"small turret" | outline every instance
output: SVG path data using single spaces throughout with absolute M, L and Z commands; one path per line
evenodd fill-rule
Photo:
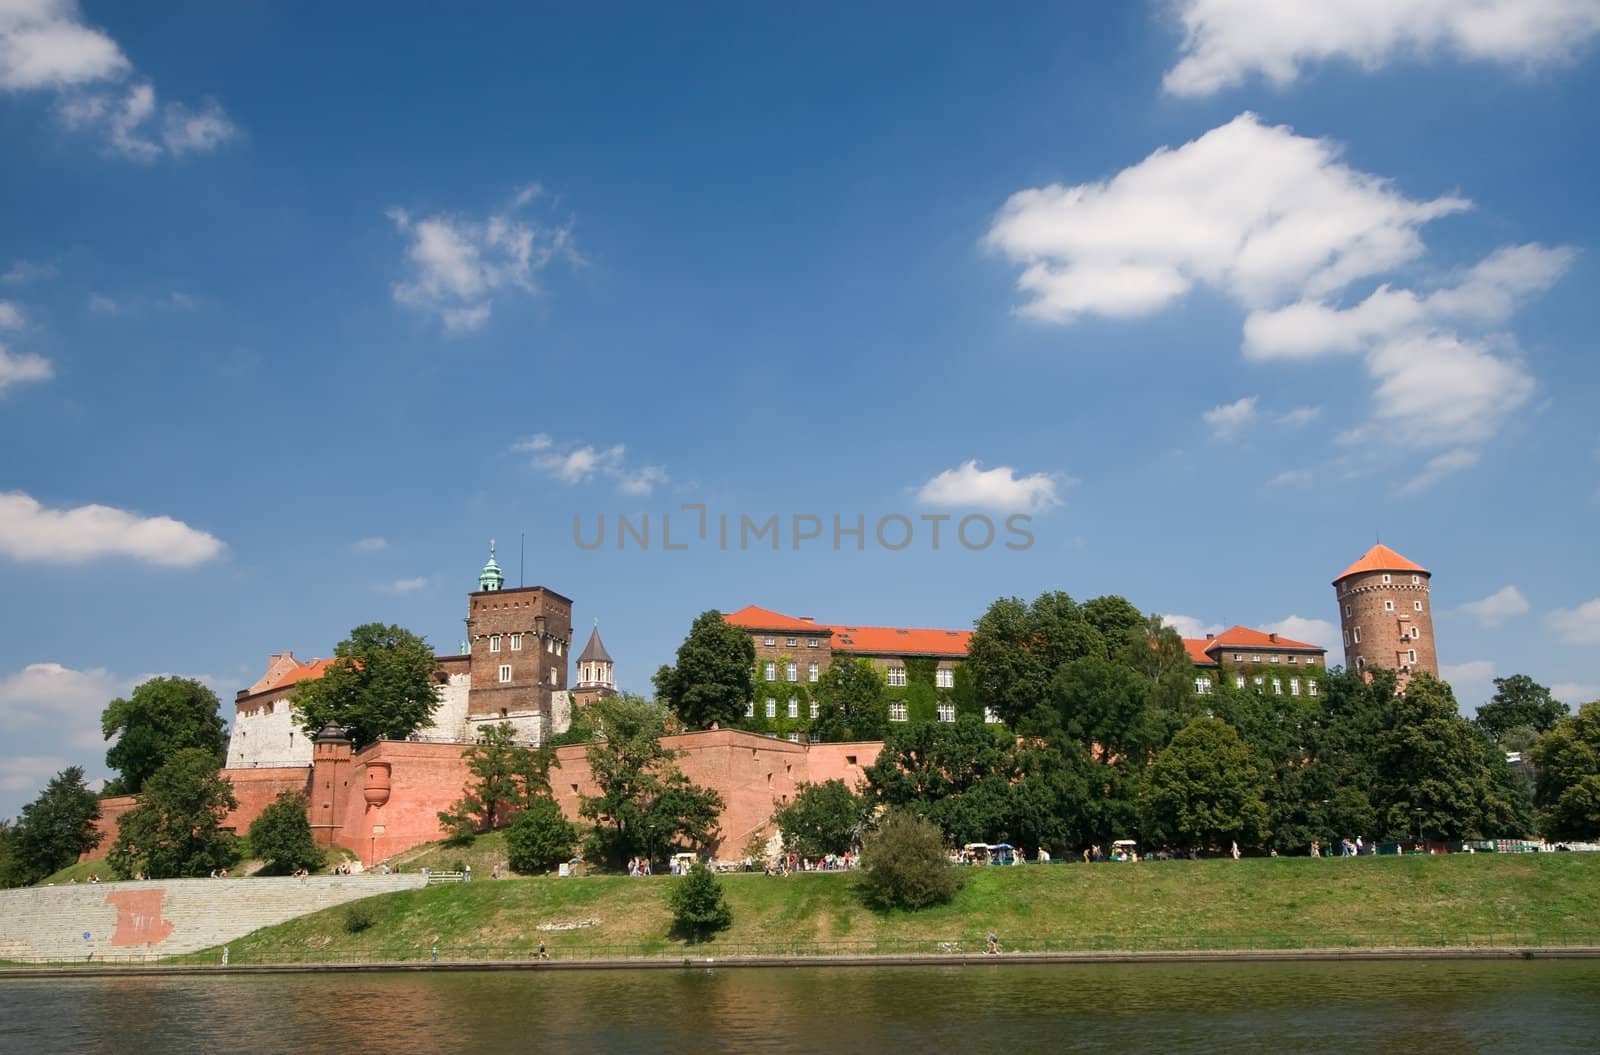
M 498 591 L 502 589 L 504 578 L 503 574 L 495 559 L 495 543 L 491 538 L 489 557 L 480 574 L 479 581 L 479 591 Z

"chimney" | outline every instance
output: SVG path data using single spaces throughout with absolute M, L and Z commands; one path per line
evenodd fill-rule
M 1269 633 L 1270 642 L 1277 643 L 1279 639 L 1279 634 L 1276 632 Z
M 808 623 L 815 623 L 814 617 L 810 616 L 799 616 L 800 621 Z
M 1210 641 L 1215 639 L 1215 634 L 1208 631 L 1205 635 L 1205 640 Z

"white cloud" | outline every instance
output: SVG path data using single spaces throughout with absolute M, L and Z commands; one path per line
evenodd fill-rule
M 1178 632 L 1181 637 L 1195 639 L 1202 639 L 1208 634 L 1219 634 L 1225 627 L 1221 624 L 1214 623 L 1208 624 L 1199 618 L 1178 614 L 1165 614 L 1160 617 L 1164 625 L 1171 627 Z
M 1508 585 L 1500 590 L 1479 600 L 1465 603 L 1459 606 L 1459 610 L 1472 617 L 1486 627 L 1496 627 L 1510 617 L 1526 614 L 1531 606 L 1515 585 Z
M 547 224 L 521 218 L 518 212 L 542 196 L 535 186 L 521 190 L 506 210 L 492 214 L 484 221 L 443 214 L 415 219 L 405 209 L 393 208 L 386 214 L 408 240 L 406 257 L 410 278 L 393 286 L 395 301 L 437 315 L 448 334 L 473 332 L 488 323 L 496 294 L 518 291 L 529 295 L 538 292 L 536 277 L 558 258 L 579 263 L 570 221 Z
M 237 135 L 236 128 L 216 101 L 208 99 L 198 111 L 177 101 L 158 108 L 154 87 L 146 80 L 133 79 L 133 67 L 112 37 L 83 23 L 77 5 L 72 0 L 0 0 L 0 90 L 64 92 L 57 111 L 69 127 L 92 129 L 105 136 L 110 150 L 125 157 L 148 161 L 161 156 L 209 152 Z M 91 89 L 90 85 L 127 83 L 125 89 Z
M 1286 618 L 1266 625 L 1264 629 L 1290 639 L 1301 641 L 1331 650 L 1340 644 L 1341 638 L 1339 628 L 1329 621 L 1292 615 Z
M 1555 699 L 1567 704 L 1575 710 L 1584 703 L 1600 700 L 1600 684 L 1567 682 L 1553 684 L 1550 688 L 1551 694 Z
M 1220 440 L 1231 440 L 1255 423 L 1257 397 L 1242 397 L 1230 404 L 1219 405 L 1203 413 L 1202 418 L 1211 431 L 1214 438 Z
M 1016 470 L 1006 465 L 983 471 L 975 459 L 939 473 L 922 485 L 917 494 L 918 501 L 924 505 L 940 507 L 983 508 L 1006 512 L 1037 513 L 1061 503 L 1057 493 L 1057 477 L 1041 472 L 1019 477 Z
M 100 668 L 77 670 L 52 661 L 29 665 L 0 679 L 0 727 L 8 737 L 31 731 L 52 733 L 50 742 L 69 746 L 77 750 L 104 750 L 105 743 L 100 727 L 100 715 L 108 701 L 131 688 L 131 684 Z
M 1304 469 L 1283 470 L 1268 480 L 1268 487 L 1306 486 L 1312 482 L 1313 476 L 1310 470 Z
M 1534 391 L 1534 382 L 1518 362 L 1495 357 L 1483 345 L 1444 334 L 1392 342 L 1378 350 L 1369 362 L 1376 381 L 1374 423 L 1395 441 L 1437 445 L 1482 444 L 1500 431 L 1507 417 L 1528 402 Z
M 148 517 L 104 505 L 88 505 L 67 509 L 48 509 L 26 493 L 0 493 L 0 554 L 15 560 L 54 563 L 75 563 L 103 557 L 124 556 L 158 565 L 192 566 L 218 557 L 226 547 L 217 537 L 166 516 Z
M 1028 298 L 1022 312 L 1062 323 L 1082 314 L 1127 316 L 1153 313 L 1198 284 L 1212 286 L 1250 307 L 1271 305 L 1289 296 L 1332 294 L 1360 278 L 1381 274 L 1422 254 L 1418 228 L 1425 222 L 1470 207 L 1456 196 L 1416 202 L 1401 195 L 1388 181 L 1343 165 L 1333 142 L 1299 136 L 1286 126 L 1268 126 L 1248 112 L 1177 149 L 1163 148 L 1106 181 L 1068 186 L 1058 184 L 1015 192 L 993 221 L 986 244 L 1024 267 L 1018 286 Z
M 368 537 L 357 540 L 352 546 L 357 552 L 371 553 L 380 552 L 386 549 L 388 544 L 386 539 L 382 537 Z
M 8 300 L 0 300 L 0 330 L 12 330 L 21 329 L 25 323 L 25 315 L 20 305 Z
M 1306 66 L 1329 60 L 1346 60 L 1370 71 L 1402 58 L 1429 58 L 1442 53 L 1472 60 L 1527 66 L 1571 60 L 1600 29 L 1600 6 L 1592 0 L 1340 0 L 1336 2 L 1286 2 L 1282 0 L 1178 0 L 1175 6 L 1184 31 L 1180 60 L 1163 78 L 1166 91 L 1180 95 L 1207 95 L 1236 84 L 1257 73 L 1279 87 L 1294 82 Z
M 415 577 L 395 579 L 378 587 L 383 592 L 400 595 L 416 592 L 425 588 L 430 583 L 427 577 Z
M 0 398 L 11 385 L 50 380 L 54 375 L 53 368 L 49 360 L 32 353 L 16 355 L 11 354 L 4 345 L 0 343 Z
M 33 262 L 23 259 L 15 260 L 0 277 L 0 284 L 15 285 L 47 280 L 56 276 L 58 269 L 54 264 Z
M 1449 475 L 1476 466 L 1481 458 L 1478 452 L 1467 448 L 1458 448 L 1430 458 L 1419 472 L 1398 487 L 1401 494 L 1417 494 L 1427 490 Z M 1358 430 L 1352 437 L 1364 435 Z
M 1308 406 L 1302 406 L 1280 414 L 1275 419 L 1275 424 L 1285 428 L 1296 429 L 1301 428 L 1313 422 L 1319 418 L 1321 413 L 1320 407 Z
M 588 444 L 558 443 L 547 434 L 537 434 L 512 444 L 512 451 L 534 454 L 531 463 L 538 471 L 563 483 L 573 485 L 585 482 L 597 476 L 613 481 L 621 494 L 632 496 L 647 496 L 671 480 L 666 468 L 658 465 L 631 466 L 626 461 L 626 446 L 620 443 L 602 449 Z
M 1546 620 L 1567 643 L 1582 645 L 1600 645 L 1600 597 L 1588 601 L 1574 608 L 1552 611 Z
M 74 0 L 7 0 L 0 4 L 0 89 L 15 91 L 67 88 L 98 81 L 119 78 L 127 73 L 131 66 L 114 39 L 82 23 Z

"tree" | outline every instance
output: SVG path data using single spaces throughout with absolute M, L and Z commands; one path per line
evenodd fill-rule
M 127 697 L 112 700 L 102 713 L 102 728 L 106 741 L 116 741 L 106 752 L 106 764 L 121 775 L 105 789 L 112 794 L 138 794 L 151 774 L 178 751 L 197 747 L 211 752 L 219 768 L 226 755 L 227 737 L 216 693 L 196 680 L 177 677 L 156 677 L 143 682 Z
M 871 814 L 872 806 L 870 800 L 853 792 L 842 780 L 834 779 L 818 784 L 802 783 L 796 790 L 793 800 L 777 809 L 772 818 L 782 834 L 786 847 L 808 858 L 829 854 L 842 854 L 853 850 Z
M 119 834 L 108 856 L 112 870 L 125 879 L 141 873 L 153 878 L 172 878 L 204 875 L 213 870 L 230 866 L 236 861 L 235 838 L 221 827 L 230 810 L 238 808 L 231 782 L 219 775 L 213 753 L 202 748 L 188 748 L 176 754 L 147 779 L 140 803 L 121 818 Z
M 508 721 L 485 729 L 478 742 L 463 752 L 473 779 L 465 785 L 463 798 L 438 815 L 443 825 L 454 834 L 452 841 L 464 841 L 478 831 L 486 831 L 504 825 L 515 810 L 524 808 L 550 792 L 548 773 L 554 757 L 552 752 L 536 750 L 515 742 L 515 729 Z
M 997 599 L 979 620 L 969 643 L 967 665 L 971 670 L 978 700 L 984 705 L 993 708 L 1005 723 L 1028 732 L 1038 729 L 1049 719 L 1042 713 L 1050 680 L 1063 664 L 1086 655 L 1106 655 L 1106 643 L 1100 630 L 1086 618 L 1084 610 L 1066 592 L 1043 593 L 1029 605 L 1017 597 Z M 1115 611 L 1107 611 L 1103 616 L 1115 619 Z
M 674 915 L 674 931 L 692 942 L 702 941 L 717 931 L 725 929 L 732 924 L 732 911 L 725 901 L 720 880 L 702 863 L 696 862 L 687 874 L 674 884 L 668 895 L 668 901 Z
M 0 889 L 29 885 L 28 872 L 16 849 L 16 828 L 10 819 L 0 817 Z
M 689 634 L 678 650 L 676 667 L 661 667 L 654 679 L 657 693 L 689 730 L 708 728 L 712 723 L 730 727 L 744 716 L 746 705 L 753 697 L 755 653 L 753 641 L 745 631 L 726 622 L 717 610 L 707 610 L 694 620 Z
M 1265 833 L 1268 815 L 1262 796 L 1262 782 L 1245 743 L 1231 725 L 1217 718 L 1205 717 L 1192 720 L 1152 762 L 1143 797 L 1147 836 L 1187 850 L 1218 847 L 1233 840 L 1255 845 Z
M 512 869 L 524 875 L 548 871 L 569 859 L 577 839 L 576 827 L 565 817 L 556 801 L 546 796 L 534 799 L 512 819 L 506 835 L 509 863 Z
M 1535 799 L 1538 807 L 1538 826 L 1541 833 L 1552 839 L 1592 839 L 1600 834 L 1600 701 L 1583 704 L 1575 715 L 1561 719 L 1539 739 L 1532 752 L 1536 775 Z
M 18 886 L 30 885 L 77 861 L 81 855 L 99 845 L 103 835 L 95 823 L 101 815 L 97 797 L 86 787 L 82 767 L 72 766 L 57 773 L 34 800 L 23 807 L 17 823 L 9 835 L 9 852 L 13 855 L 11 863 L 2 870 L 9 874 L 0 877 L 0 884 Z
M 579 815 L 592 822 L 591 843 L 613 868 L 641 852 L 653 860 L 657 850 L 686 843 L 696 850 L 712 843 L 716 836 L 716 820 L 725 804 L 716 790 L 695 786 L 676 768 L 675 753 L 661 743 L 667 716 L 662 707 L 634 696 L 620 695 L 596 700 L 587 707 L 598 737 L 588 745 L 587 760 L 600 794 L 581 798 Z
M 1515 729 L 1530 728 L 1537 733 L 1546 732 L 1568 713 L 1567 705 L 1551 697 L 1550 690 L 1523 673 L 1494 679 L 1496 690 L 1490 701 L 1479 707 L 1474 724 L 1496 742 L 1504 742 Z
M 368 623 L 357 627 L 336 647 L 336 658 L 320 678 L 303 682 L 295 689 L 294 706 L 297 720 L 312 738 L 331 721 L 341 725 L 357 750 L 380 739 L 402 740 L 428 723 L 439 704 L 436 679 L 438 663 L 425 639 L 397 626 Z
M 255 856 L 267 862 L 262 871 L 266 874 L 289 874 L 300 869 L 315 870 L 321 866 L 325 858 L 324 852 L 315 844 L 309 824 L 305 797 L 299 792 L 287 790 L 280 793 L 249 826 L 248 836 Z
M 819 714 L 812 724 L 812 739 L 823 742 L 844 742 L 882 739 L 888 727 L 888 709 L 883 678 L 871 661 L 863 658 L 838 655 L 819 679 L 814 691 Z
M 1386 834 L 1396 837 L 1419 834 L 1438 839 L 1526 835 L 1533 825 L 1526 792 L 1508 771 L 1503 752 L 1483 737 L 1459 712 L 1450 686 L 1426 673 L 1417 673 L 1408 682 L 1404 693 L 1394 699 L 1391 723 L 1378 737 L 1375 807 Z
M 877 829 L 866 837 L 861 860 L 861 890 L 868 904 L 882 908 L 919 909 L 951 900 L 959 888 L 961 877 L 950 864 L 939 829 L 926 819 L 907 812 L 892 810 L 883 817 Z

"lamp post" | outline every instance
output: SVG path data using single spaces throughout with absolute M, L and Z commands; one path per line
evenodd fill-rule
M 646 826 L 646 843 L 647 861 L 651 873 L 653 874 L 654 868 L 653 847 L 656 827 L 654 823 L 648 823 Z

